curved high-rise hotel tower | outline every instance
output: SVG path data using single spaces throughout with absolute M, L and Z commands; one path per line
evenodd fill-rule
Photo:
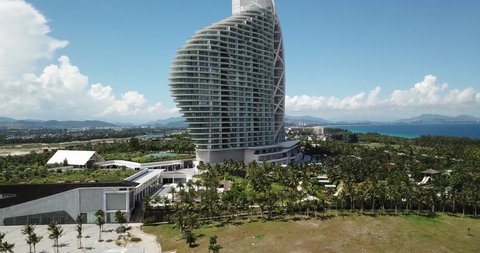
M 216 163 L 231 159 L 239 161 L 267 161 L 287 163 L 292 161 L 298 152 L 298 142 L 285 142 L 284 127 L 285 101 L 285 67 L 282 32 L 273 0 L 232 0 L 232 16 L 200 30 L 179 49 L 172 63 L 169 81 L 172 95 L 187 123 L 189 131 L 196 146 L 197 160 Z

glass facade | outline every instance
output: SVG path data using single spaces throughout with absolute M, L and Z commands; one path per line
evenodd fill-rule
M 32 215 L 20 216 L 5 218 L 4 221 L 4 225 L 23 225 L 27 224 L 42 225 L 46 225 L 54 221 L 60 224 L 72 224 L 76 222 L 67 212 L 63 211 L 59 211 L 57 212 L 53 212 L 36 214 Z

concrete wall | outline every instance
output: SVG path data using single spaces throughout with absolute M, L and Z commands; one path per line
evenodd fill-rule
M 94 188 L 90 189 L 80 189 L 80 212 L 83 213 L 87 213 L 93 211 L 97 212 L 96 211 L 104 208 L 104 200 L 103 196 L 104 190 L 101 188 Z
M 115 212 L 119 210 L 127 210 L 127 203 L 126 198 L 127 200 L 127 194 L 125 193 L 106 193 L 106 211 L 115 211 Z
M 87 188 L 83 189 L 79 189 L 80 193 L 80 213 L 87 213 L 87 223 L 94 223 L 96 219 L 95 214 L 99 209 L 104 209 L 104 188 Z
M 30 215 L 42 213 L 46 213 L 58 211 L 66 211 L 74 220 L 79 213 L 80 206 L 79 195 L 79 189 L 75 189 L 69 191 L 43 198 L 27 202 L 13 206 L 0 209 L 0 224 L 3 225 L 4 218 Z
M 87 213 L 87 223 L 95 223 L 95 212 L 101 209 L 106 211 L 106 195 L 113 194 L 110 196 L 124 196 L 118 201 L 122 201 L 122 203 L 116 207 L 125 207 L 124 211 L 127 213 L 127 218 L 130 219 L 130 210 L 126 210 L 129 204 L 128 196 L 128 192 L 124 191 L 117 191 L 118 188 L 114 187 L 108 187 L 104 188 L 83 188 L 75 189 L 61 193 L 38 199 L 13 206 L 0 209 L 0 225 L 4 225 L 4 218 L 32 215 L 43 213 L 47 213 L 59 211 L 65 211 L 70 215 L 72 219 L 76 219 L 77 215 L 81 213 Z
M 233 150 L 216 150 L 218 151 L 212 150 L 197 150 L 196 153 L 197 159 L 198 161 L 202 161 L 205 163 L 221 163 L 225 161 L 226 160 L 231 159 L 237 161 L 244 161 L 244 149 L 235 149 Z

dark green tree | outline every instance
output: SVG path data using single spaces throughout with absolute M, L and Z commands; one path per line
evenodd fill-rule
M 75 227 L 77 234 L 77 248 L 80 249 L 82 248 L 82 238 L 83 226 L 83 222 L 81 214 L 79 214 L 76 219 L 76 227 Z
M 209 242 L 209 248 L 208 246 L 209 252 L 215 253 L 219 253 L 221 248 L 223 247 L 219 245 L 217 241 L 217 237 L 215 234 L 214 236 L 210 237 Z
M 33 242 L 30 240 L 30 236 L 34 233 L 35 226 L 33 225 L 26 225 L 22 228 L 21 232 L 22 234 L 27 236 L 26 239 L 26 241 L 29 246 L 29 252 L 31 253 L 32 251 Z
M 184 234 L 184 238 L 185 238 L 187 244 L 192 248 L 196 246 L 196 242 L 197 238 L 194 233 L 190 230 L 185 230 Z
M 101 236 L 101 234 L 103 230 L 103 226 L 105 223 L 105 213 L 101 208 L 100 210 L 96 211 L 95 216 L 96 218 L 95 223 L 99 228 L 99 236 L 98 240 L 99 242 L 102 241 Z
M 52 222 L 48 224 L 47 230 L 49 231 L 49 238 L 54 241 L 53 242 L 54 251 L 57 252 L 59 251 L 58 246 L 59 248 L 59 239 L 63 234 L 63 229 L 56 221 L 52 221 Z
M 122 211 L 118 210 L 119 211 L 116 211 L 114 218 L 116 222 L 120 224 L 120 226 L 122 226 L 124 225 L 122 224 L 127 222 L 125 215 Z
M 1 232 L 0 233 L 0 252 L 6 253 L 9 252 L 14 252 L 13 249 L 15 244 L 11 244 L 6 241 L 3 241 L 6 234 Z

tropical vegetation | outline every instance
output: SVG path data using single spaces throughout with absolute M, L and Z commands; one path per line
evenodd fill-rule
M 234 224 L 239 220 L 256 220 L 295 219 L 299 217 L 314 218 L 332 211 L 336 214 L 354 213 L 370 215 L 393 215 L 410 214 L 436 216 L 438 212 L 477 217 L 480 200 L 480 146 L 477 140 L 426 136 L 415 139 L 397 139 L 369 134 L 358 136 L 358 142 L 351 143 L 351 138 L 346 138 L 342 141 L 311 142 L 303 141 L 304 154 L 312 162 L 304 164 L 291 164 L 287 166 L 266 163 L 260 164 L 254 162 L 249 164 L 231 161 L 214 165 L 200 163 L 199 168 L 203 173 L 197 178 L 170 190 L 171 197 L 153 198 L 153 202 L 161 204 L 149 206 L 145 212 L 146 222 L 169 221 L 179 230 L 184 238 L 188 239 L 192 231 L 206 225 L 219 222 Z M 219 187 L 225 180 L 233 182 L 229 191 L 219 191 Z

